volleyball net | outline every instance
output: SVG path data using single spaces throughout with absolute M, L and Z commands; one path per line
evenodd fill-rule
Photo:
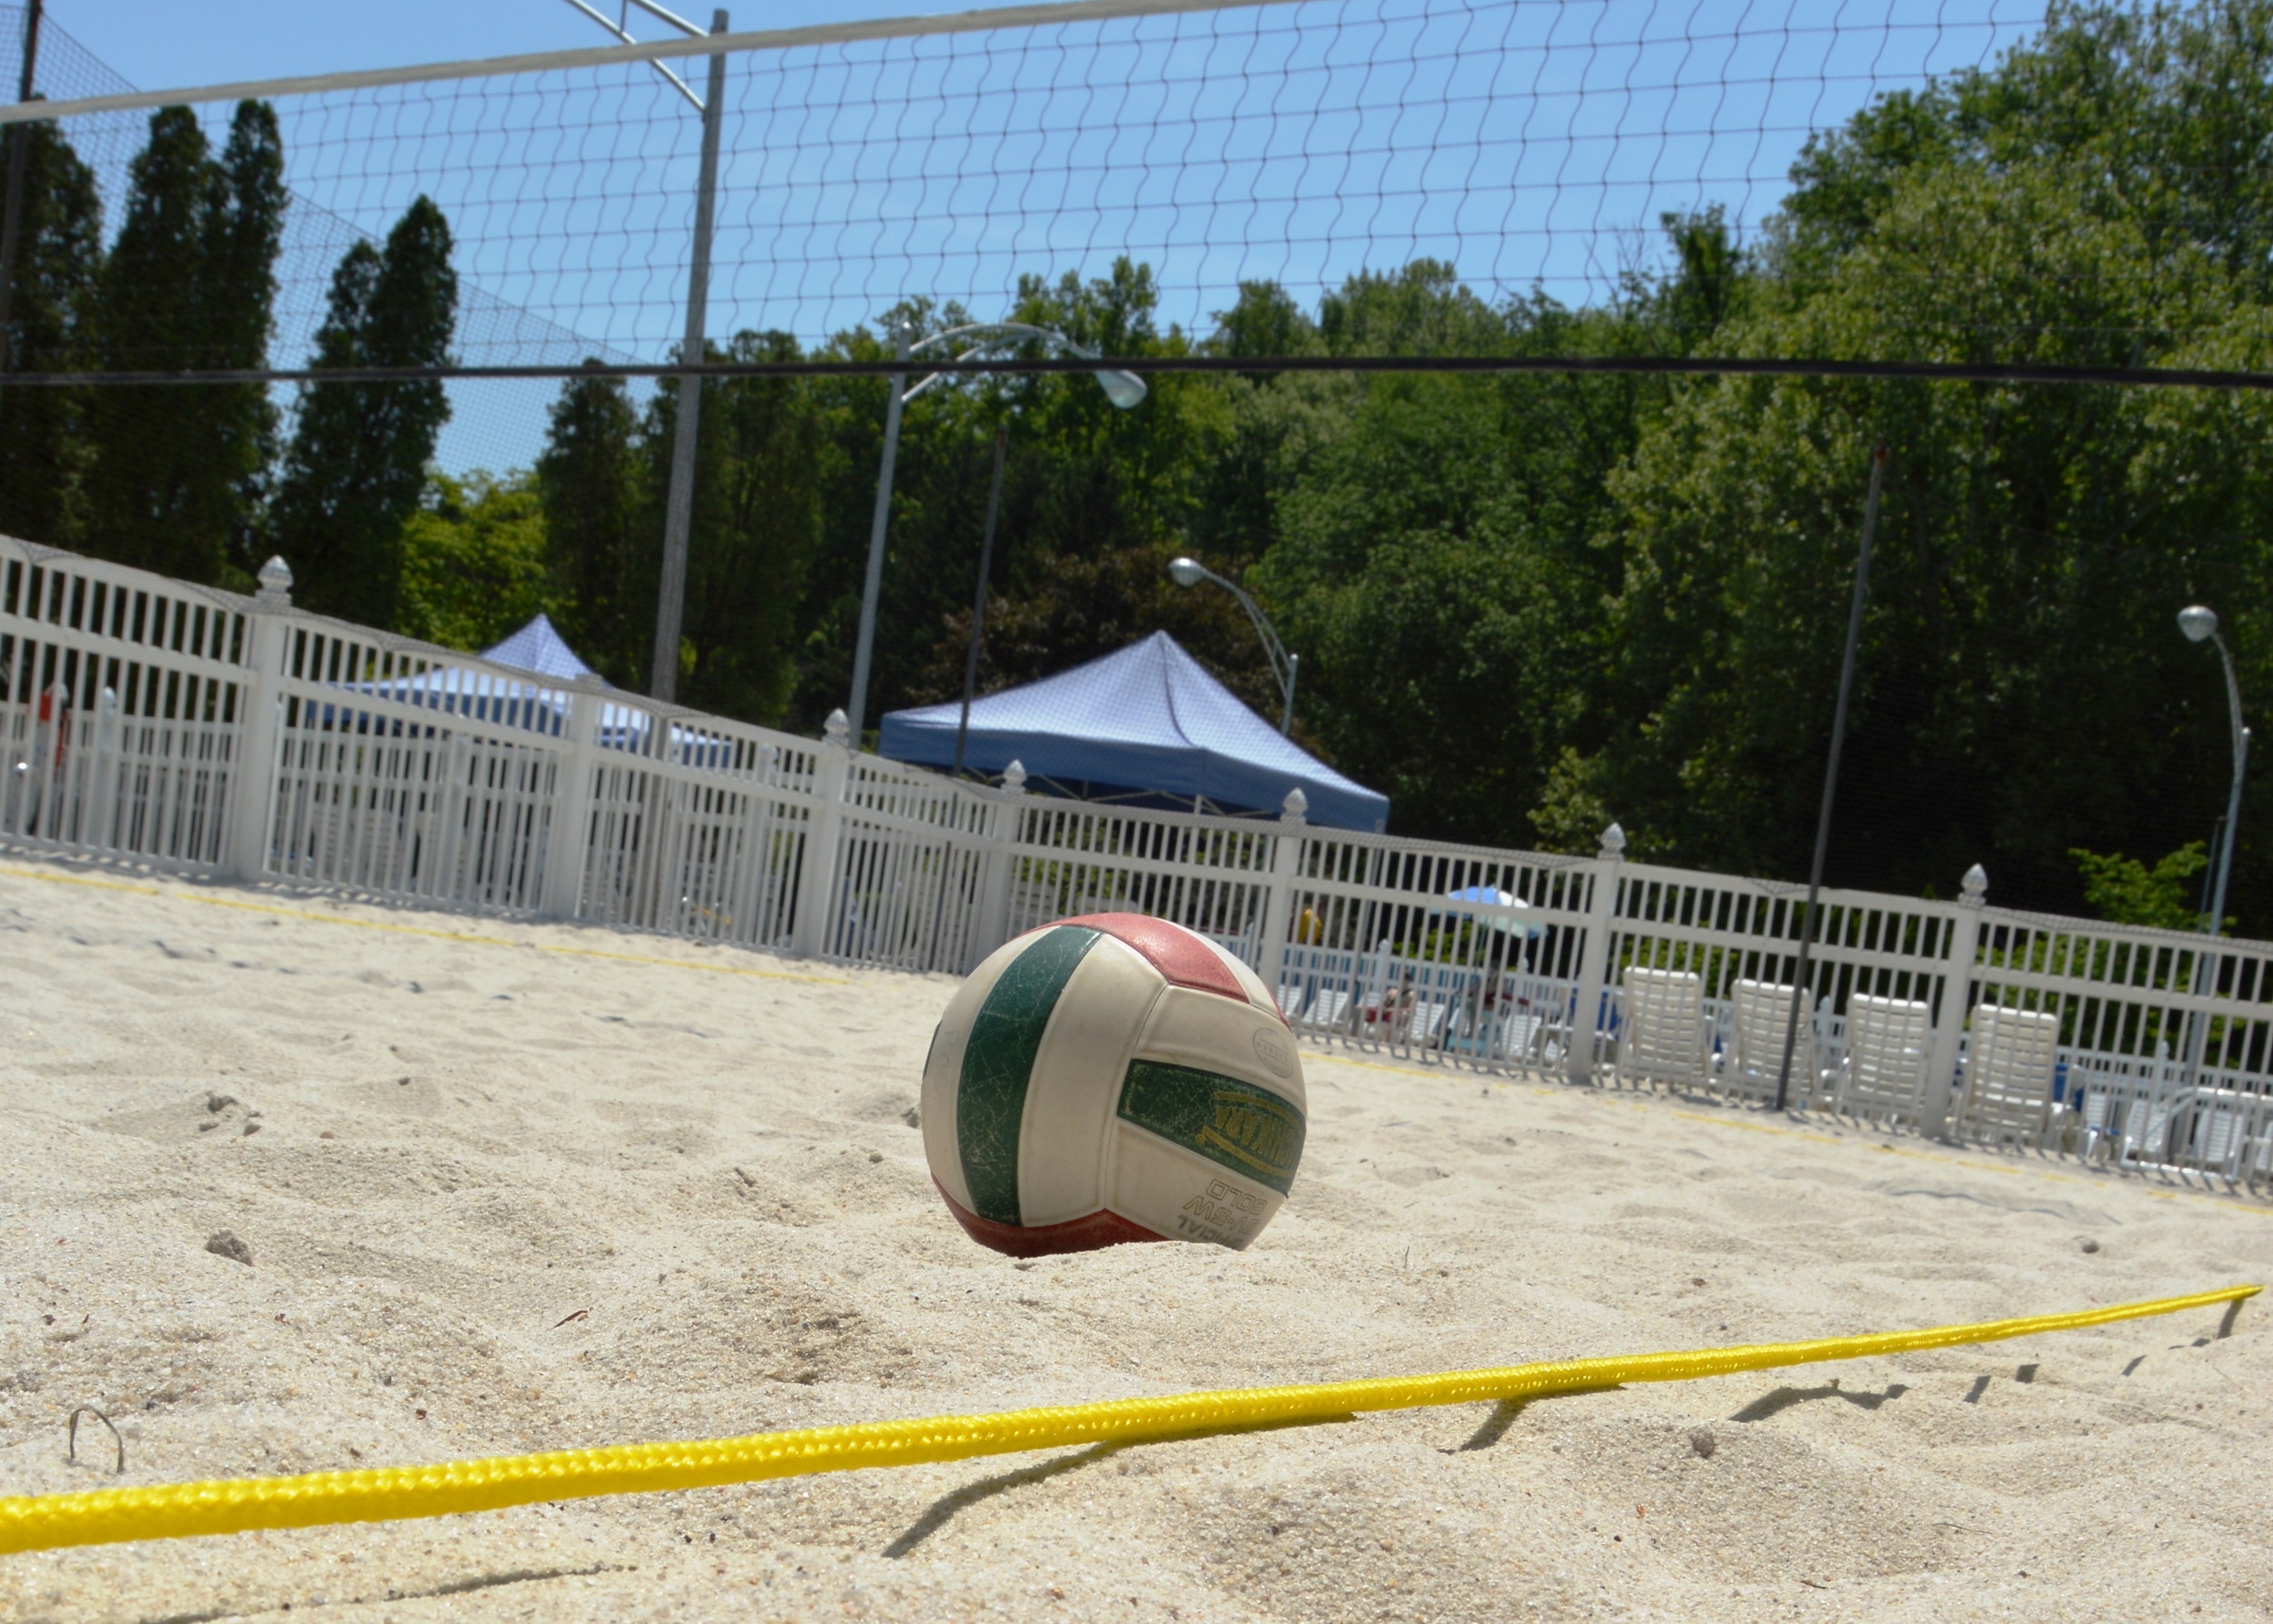
M 1884 98 L 1983 69 L 2039 26 L 2041 11 L 2006 0 L 1960 0 L 1936 9 L 1659 1 L 1292 0 L 1240 5 L 1110 1 L 565 51 L 490 63 L 145 95 L 47 21 L 33 80 L 45 125 L 87 171 L 111 236 L 151 200 L 134 177 L 163 106 L 188 106 L 219 162 L 245 99 L 271 106 L 286 198 L 265 352 L 225 355 L 152 325 L 90 324 L 63 371 L 135 375 L 224 370 L 291 373 L 314 362 L 340 258 L 355 241 L 380 245 L 422 196 L 446 218 L 460 295 L 447 356 L 426 365 L 565 373 L 586 361 L 659 366 L 679 356 L 689 286 L 711 54 L 719 57 L 718 157 L 706 335 L 776 334 L 771 361 L 856 360 L 848 336 L 898 314 L 933 324 L 1006 316 L 1038 287 L 1122 282 L 1126 321 L 1077 337 L 1127 352 L 1219 344 L 1243 297 L 1325 321 L 1352 278 L 1422 276 L 1458 284 L 1486 307 L 1543 299 L 1574 310 L 1627 299 L 1671 262 L 1667 221 L 1714 218 L 1736 246 L 1767 243 L 1808 143 Z M 16 82 L 25 36 L 22 9 L 0 9 L 0 84 Z M 1458 334 L 1414 332 L 1391 346 L 1417 358 L 1459 352 Z M 1234 345 L 1247 356 L 1299 349 L 1266 324 Z M 559 37 L 605 36 L 563 8 Z

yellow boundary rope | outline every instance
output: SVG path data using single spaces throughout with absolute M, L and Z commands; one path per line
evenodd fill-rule
M 252 1530 L 439 1516 L 566 1499 L 691 1489 L 841 1470 L 904 1466 L 1078 1445 L 1122 1444 L 1343 1418 L 1360 1412 L 1542 1397 L 2016 1338 L 2157 1316 L 2246 1299 L 2261 1288 L 2241 1285 L 2195 1294 L 2049 1316 L 1804 1341 L 1535 1363 L 1507 1368 L 1326 1384 L 1247 1388 L 762 1434 L 736 1439 L 625 1446 L 410 1467 L 0 1499 L 0 1552 Z

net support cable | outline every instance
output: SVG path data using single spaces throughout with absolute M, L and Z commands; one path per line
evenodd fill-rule
M 548 407 L 499 381 L 891 376 L 876 335 L 1013 316 L 1065 331 L 1104 367 L 1140 373 L 1417 372 L 1746 376 L 2265 390 L 2273 370 L 2152 365 L 2222 358 L 2206 325 L 2108 346 L 2091 266 L 2053 273 L 2076 296 L 2027 329 L 2071 347 L 1972 362 L 1930 358 L 2013 352 L 2011 319 L 1991 311 L 1890 360 L 1820 360 L 1730 335 L 1708 356 L 1667 337 L 1596 337 L 1667 286 L 1661 236 L 1686 220 L 1740 256 L 1777 231 L 1805 153 L 1877 102 L 1982 74 L 2049 26 L 2035 0 L 1956 0 L 1928 14 L 1908 0 L 1865 0 L 1830 14 L 1791 0 L 1081 0 L 790 28 L 666 36 L 506 56 L 145 92 L 41 54 L 35 98 L 0 107 L 0 126 L 44 120 L 49 167 L 91 178 L 99 230 L 126 216 L 153 108 L 188 106 L 215 155 L 242 118 L 266 118 L 288 192 L 265 353 L 219 353 L 170 310 L 162 276 L 106 273 L 98 297 L 161 312 L 141 325 L 82 321 L 5 380 L 21 387 L 449 383 L 462 446 L 481 417 L 493 466 L 529 462 Z M 309 365 L 342 295 L 346 249 L 385 244 L 415 203 L 440 214 L 461 296 L 450 354 L 418 370 Z M 1067 356 L 977 358 L 941 369 L 963 376 L 1092 370 Z M 1397 337 L 1367 327 L 1408 296 L 1452 324 Z M 725 68 L 700 126 L 686 114 L 698 80 L 654 71 L 701 58 Z M 707 286 L 709 336 L 689 355 L 690 288 Z M 716 218 L 703 207 L 716 141 Z
M 2273 373 L 2190 368 L 1657 356 L 1210 356 L 1002 358 L 924 362 L 929 372 L 965 376 L 1052 375 L 1121 371 L 1136 374 L 1400 373 L 1496 374 L 1588 374 L 1687 376 L 1779 376 L 1992 384 L 2088 385 L 2273 391 Z M 906 363 L 889 358 L 839 360 L 817 359 L 796 361 L 506 366 L 228 369 L 121 372 L 45 371 L 6 375 L 0 386 L 176 386 L 321 382 L 380 383 L 435 380 L 536 380 L 579 377 L 637 379 L 776 377 L 886 377 L 906 371 Z

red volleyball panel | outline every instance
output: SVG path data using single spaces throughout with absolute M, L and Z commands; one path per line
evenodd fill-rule
M 1020 1258 L 1094 1250 L 1118 1244 L 1167 1240 L 1165 1237 L 1104 1208 L 1083 1218 L 1054 1225 L 1029 1228 L 1002 1224 L 984 1218 L 964 1208 L 934 1180 L 950 1211 L 975 1241 L 1004 1254 Z
M 1244 1003 L 1250 1002 L 1247 990 L 1208 945 L 1186 930 L 1162 919 L 1137 914 L 1110 913 L 1061 919 L 1060 924 L 1086 927 L 1116 938 L 1137 952 L 1173 985 L 1220 994 Z

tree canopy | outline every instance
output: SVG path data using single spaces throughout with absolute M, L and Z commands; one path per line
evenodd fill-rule
M 1243 283 L 1202 332 L 1162 326 L 1153 270 L 1134 262 L 1023 277 L 1003 315 L 1134 361 L 1207 352 L 1255 365 L 1207 376 L 1152 372 L 1146 401 L 1121 411 L 1083 374 L 942 381 L 907 406 L 893 494 L 870 715 L 959 690 L 995 432 L 1009 441 L 981 685 L 990 689 L 1057 670 L 1165 627 L 1267 717 L 1280 697 L 1256 637 L 1228 594 L 1171 585 L 1166 562 L 1187 552 L 1254 591 L 1304 665 L 1297 738 L 1392 799 L 1400 834 L 1586 852 L 1615 817 L 1638 857 L 1791 878 L 1807 867 L 1872 447 L 1887 447 L 1885 495 L 1829 869 L 1834 883 L 1947 896 L 1978 860 L 1998 901 L 2173 921 L 2201 912 L 2199 852 L 2223 807 L 2229 737 L 2215 655 L 2178 637 L 2172 615 L 2190 600 L 2219 608 L 2247 697 L 2272 694 L 2273 402 L 2252 391 L 1743 376 L 1286 372 L 1272 356 L 1624 355 L 2273 368 L 2273 0 L 2207 0 L 2188 7 L 2060 4 L 2033 37 L 1987 65 L 1879 98 L 1808 141 L 1768 227 L 1746 242 L 1714 206 L 1663 218 L 1657 246 L 1597 305 L 1481 296 L 1440 261 L 1364 268 L 1309 308 L 1267 280 Z M 0 515 L 93 551 L 208 580 L 250 564 L 250 536 L 279 537 L 311 603 L 450 641 L 483 640 L 541 606 L 610 681 L 645 687 L 676 396 L 584 375 L 563 386 L 531 469 L 454 481 L 430 465 L 441 392 L 321 383 L 304 390 L 273 494 L 274 427 L 259 392 L 91 390 L 37 406 L 0 395 L 51 454 L 1 449 Z M 811 734 L 846 695 L 885 420 L 885 381 L 839 376 L 706 384 L 679 687 L 687 703 Z M 156 115 L 106 255 L 92 186 L 59 136 L 42 136 L 30 256 L 41 279 L 11 341 L 110 366 L 262 354 L 281 191 L 273 116 L 248 103 L 218 157 L 178 109 Z M 447 223 L 425 204 L 341 265 L 316 362 L 446 354 L 452 294 Z M 2228 907 L 2260 935 L 2273 927 L 2273 805 L 2251 779 Z M 915 298 L 819 346 L 817 359 L 884 359 L 893 324 L 936 333 L 974 314 Z M 786 335 L 748 330 L 713 342 L 715 358 L 814 356 Z

